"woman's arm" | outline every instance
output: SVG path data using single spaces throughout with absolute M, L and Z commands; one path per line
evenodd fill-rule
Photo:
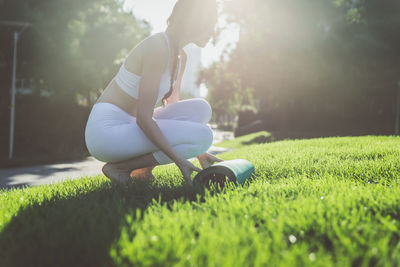
M 176 84 L 175 85 L 174 90 L 170 97 L 166 98 L 167 104 L 171 104 L 179 101 L 179 99 L 181 84 L 185 69 L 187 60 L 187 55 L 185 51 L 183 49 L 182 52 L 182 57 L 183 55 L 182 62 L 181 71 L 178 77 L 178 80 Z M 204 160 L 204 158 L 208 156 L 208 153 L 206 152 L 196 157 L 199 161 L 201 164 Z
M 141 80 L 139 88 L 138 103 L 137 115 L 136 122 L 153 144 L 162 150 L 169 158 L 175 162 L 182 162 L 184 159 L 180 157 L 168 142 L 153 117 L 153 113 L 157 98 L 162 73 L 167 66 L 167 60 L 168 52 L 166 48 L 160 50 L 160 47 L 164 47 L 161 43 L 157 43 L 157 41 L 153 41 L 146 47 L 145 56 L 143 62 L 143 67 L 141 76 Z
M 178 80 L 175 85 L 173 92 L 170 97 L 167 98 L 167 105 L 172 103 L 179 102 L 181 84 L 185 69 L 187 60 L 187 56 L 186 52 L 182 49 L 182 62 L 180 74 L 178 74 Z

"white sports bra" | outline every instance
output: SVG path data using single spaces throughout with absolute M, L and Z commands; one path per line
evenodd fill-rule
M 138 95 L 141 76 L 134 73 L 128 71 L 125 67 L 125 63 L 126 59 L 125 59 L 114 79 L 121 89 L 134 98 L 138 99 Z M 157 104 L 170 89 L 170 82 L 171 80 L 169 68 L 170 64 L 170 56 L 171 52 L 170 48 L 170 44 L 168 36 L 165 32 L 160 32 L 166 39 L 168 46 L 169 52 L 167 68 L 164 72 L 161 77 L 160 83 L 159 92 L 156 103 Z M 179 60 L 178 75 L 181 68 L 181 60 Z M 174 86 L 177 80 L 174 80 L 173 85 Z

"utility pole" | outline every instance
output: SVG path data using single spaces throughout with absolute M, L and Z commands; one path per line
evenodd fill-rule
M 399 131 L 400 109 L 400 79 L 397 84 L 397 89 L 396 106 L 395 123 L 395 135 L 399 135 Z
M 10 128 L 9 151 L 9 159 L 12 159 L 13 155 L 14 132 L 15 110 L 15 98 L 16 90 L 15 86 L 16 80 L 16 76 L 17 54 L 17 48 L 19 37 L 23 32 L 26 28 L 32 26 L 32 24 L 30 23 L 25 22 L 9 21 L 0 21 L 0 24 L 14 27 L 21 28 L 21 30 L 19 31 L 14 31 L 14 49 L 13 62 L 12 79 L 11 98 L 11 102 L 10 109 L 11 107 L 10 116 Z

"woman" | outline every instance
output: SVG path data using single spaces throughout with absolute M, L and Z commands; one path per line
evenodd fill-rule
M 197 156 L 202 168 L 208 167 L 214 162 L 222 160 L 206 152 L 212 144 L 213 138 L 213 132 L 207 124 L 211 117 L 212 110 L 208 102 L 201 98 L 196 98 L 179 101 L 179 92 L 187 57 L 183 47 L 192 42 L 200 47 L 204 47 L 213 35 L 215 25 L 217 21 L 217 7 L 216 0 L 178 0 L 167 22 L 167 28 L 165 32 L 160 32 L 148 37 L 131 50 L 114 79 L 110 82 L 92 109 L 86 125 L 85 134 L 86 145 L 90 154 L 99 160 L 107 163 L 103 166 L 102 171 L 108 178 L 123 183 L 130 181 L 134 178 L 153 180 L 152 169 L 156 166 L 175 162 L 182 173 L 185 181 L 191 184 L 191 172 L 196 171 L 202 171 L 186 159 Z M 153 109 L 161 99 L 163 106 Z

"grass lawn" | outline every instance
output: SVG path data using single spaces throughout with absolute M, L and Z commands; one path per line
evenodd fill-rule
M 217 155 L 224 160 L 240 158 L 249 160 L 255 167 L 257 177 L 242 187 L 227 186 L 222 191 L 185 187 L 178 168 L 173 164 L 156 167 L 154 172 L 157 179 L 153 184 L 135 182 L 126 187 L 113 184 L 103 175 L 83 178 L 53 185 L 0 191 L 0 266 L 226 266 L 400 266 L 400 138 L 391 136 L 363 136 L 280 141 L 272 143 L 245 145 L 238 139 L 223 143 L 228 147 L 236 147 L 233 151 Z M 192 162 L 200 168 L 197 161 Z

